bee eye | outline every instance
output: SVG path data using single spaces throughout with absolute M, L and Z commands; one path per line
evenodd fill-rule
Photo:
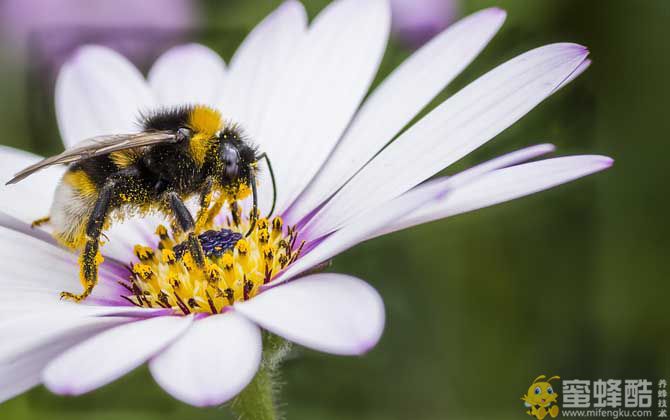
M 553 394 L 553 390 L 552 387 L 548 387 L 547 389 L 547 393 L 549 394 Z
M 540 387 L 536 387 L 534 391 L 535 394 L 537 395 L 541 394 L 541 389 Z
M 225 169 L 226 176 L 230 179 L 235 179 L 238 175 L 238 165 L 240 158 L 238 150 L 232 146 L 224 144 L 221 150 L 221 156 Z
M 177 142 L 182 142 L 191 138 L 191 130 L 182 127 L 177 130 L 176 137 Z

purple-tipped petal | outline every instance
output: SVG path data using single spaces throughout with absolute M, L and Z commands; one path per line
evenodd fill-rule
M 410 128 L 381 152 L 330 200 L 306 225 L 317 238 L 342 227 L 352 218 L 368 209 L 377 207 L 397 197 L 461 158 L 488 141 L 522 117 L 546 98 L 577 69 L 589 53 L 586 48 L 577 44 L 561 43 L 537 48 L 508 61 L 478 79 L 451 97 Z
M 556 89 L 555 92 L 561 89 L 574 80 L 587 70 L 592 64 L 592 60 L 587 58 L 574 70 L 572 74 L 565 79 Z
M 353 246 L 375 236 L 378 231 L 413 212 L 418 208 L 443 198 L 445 191 L 464 185 L 490 171 L 531 159 L 554 150 L 554 146 L 550 144 L 541 144 L 516 151 L 496 158 L 473 167 L 449 178 L 445 184 L 435 189 L 430 182 L 428 188 L 416 189 L 404 195 L 406 199 L 396 199 L 377 208 L 370 209 L 366 212 L 353 218 L 347 225 L 317 243 L 316 246 L 281 273 L 271 284 L 276 284 L 286 281 L 312 267 L 327 260 Z M 307 229 L 302 231 L 306 237 L 310 237 L 311 232 Z
M 82 288 L 78 279 L 77 255 L 52 244 L 5 227 L 0 227 L 0 259 L 2 266 L 0 273 L 0 286 L 4 292 L 0 294 L 0 313 L 6 305 L 18 302 L 29 307 L 29 311 L 21 311 L 17 314 L 29 314 L 37 312 L 45 305 L 56 305 L 82 309 L 91 309 L 89 305 L 76 305 L 59 299 L 59 293 L 65 290 L 76 291 Z M 109 272 L 104 262 L 100 270 L 100 280 L 91 297 L 96 298 L 117 298 L 122 288 L 117 284 L 118 274 Z M 0 340 L 0 348 L 4 342 Z
M 260 294 L 248 301 L 235 304 L 235 310 L 270 331 L 300 345 L 324 352 L 341 355 L 361 355 L 375 346 L 382 334 L 385 321 L 385 313 L 382 299 L 374 288 L 358 278 L 339 274 L 317 274 L 298 279 L 292 282 L 275 287 Z
M 17 357 L 9 362 L 0 362 L 0 403 L 20 394 L 40 384 L 42 370 L 53 358 L 72 346 L 106 329 L 128 321 L 124 318 L 110 318 L 99 319 L 95 324 L 90 324 L 85 328 L 74 329 L 58 337 L 58 340 L 53 341 L 46 345 L 38 346 L 26 351 L 21 352 Z M 23 331 L 27 335 L 30 331 Z
M 493 8 L 483 10 L 467 17 L 454 24 L 408 58 L 379 85 L 365 101 L 353 119 L 351 124 L 333 152 L 312 182 L 284 216 L 288 224 L 296 223 L 336 191 L 377 153 L 399 132 L 440 92 L 474 60 L 503 24 L 506 14 L 502 9 Z
M 460 0 L 391 0 L 393 19 L 392 23 L 393 31 L 403 42 L 411 47 L 417 47 L 428 41 L 451 23 L 457 17 L 460 7 Z
M 174 47 L 159 57 L 150 70 L 148 76 L 149 84 L 160 104 L 164 106 L 177 106 L 187 104 L 199 104 L 217 106 L 224 92 L 225 63 L 216 52 L 200 44 L 191 44 Z
M 139 112 L 153 109 L 156 103 L 147 83 L 140 72 L 125 58 L 111 49 L 99 46 L 86 46 L 79 49 L 69 61 L 63 65 L 57 80 L 55 90 L 56 112 L 61 135 L 67 148 L 83 140 L 97 135 L 114 134 L 122 134 L 136 132 L 139 128 L 136 123 Z
M 262 348 L 260 329 L 244 317 L 233 312 L 228 312 L 196 321 L 186 333 L 150 362 L 150 370 L 157 383 L 172 396 L 186 403 L 196 406 L 212 406 L 221 404 L 231 399 L 246 387 L 257 371 L 261 360 Z
M 71 348 L 49 363 L 43 372 L 43 382 L 48 389 L 55 393 L 65 395 L 80 395 L 91 391 L 114 381 L 139 366 L 185 332 L 191 324 L 192 317 L 163 316 L 131 323 L 113 328 L 99 334 Z
M 466 185 L 447 193 L 443 200 L 431 203 L 391 223 L 372 236 L 377 236 L 435 220 L 486 207 L 542 191 L 609 168 L 613 163 L 613 159 L 603 156 L 589 155 L 554 158 L 520 165 L 497 170 L 483 176 Z M 436 180 L 437 185 L 446 181 Z M 422 186 L 415 190 L 427 188 Z

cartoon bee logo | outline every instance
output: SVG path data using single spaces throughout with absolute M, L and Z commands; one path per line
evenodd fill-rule
M 559 408 L 557 404 L 558 394 L 553 389 L 550 383 L 553 380 L 561 378 L 558 376 L 554 376 L 544 381 L 546 375 L 539 375 L 532 383 L 528 389 L 527 394 L 520 398 L 528 409 L 526 412 L 528 415 L 533 416 L 538 420 L 542 420 L 549 414 L 552 418 L 556 418 L 559 413 Z

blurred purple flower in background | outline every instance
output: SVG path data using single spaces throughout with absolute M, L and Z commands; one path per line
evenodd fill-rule
M 4 0 L 0 5 L 0 24 L 3 37 L 11 42 L 9 47 L 20 54 L 26 52 L 32 55 L 31 66 L 36 58 L 42 65 L 46 64 L 51 69 L 58 68 L 71 52 L 82 44 L 93 43 L 105 45 L 114 49 L 133 59 L 143 61 L 157 49 L 161 50 L 165 48 L 165 43 L 173 43 L 181 41 L 190 28 L 194 27 L 198 20 L 198 12 L 194 2 L 189 0 L 9 0 Z
M 444 29 L 459 16 L 460 1 L 456 0 L 391 0 L 392 16 L 392 29 L 396 36 L 404 43 L 413 48 L 417 48 L 422 45 Z

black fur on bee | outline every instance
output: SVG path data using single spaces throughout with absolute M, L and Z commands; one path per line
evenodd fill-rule
M 47 158 L 19 172 L 8 184 L 15 183 L 44 168 L 58 164 L 70 164 L 57 191 L 49 217 L 56 239 L 64 245 L 82 252 L 80 263 L 81 280 L 85 290 L 82 294 L 62 293 L 63 297 L 80 300 L 88 296 L 97 282 L 99 238 L 112 222 L 112 215 L 145 214 L 156 210 L 173 217 L 175 226 L 188 235 L 188 245 L 196 264 L 203 267 L 205 252 L 214 252 L 209 248 L 205 251 L 195 231 L 196 226 L 207 226 L 208 211 L 200 212 L 196 222 L 183 201 L 197 195 L 200 199 L 201 209 L 208 210 L 214 191 L 230 203 L 250 195 L 253 199 L 251 221 L 247 236 L 254 230 L 257 216 L 257 188 L 256 183 L 259 160 L 265 159 L 272 179 L 273 197 L 276 187 L 269 159 L 251 144 L 239 126 L 224 121 L 217 110 L 201 105 L 190 105 L 161 109 L 142 115 L 139 121 L 140 133 L 106 135 L 88 139 L 59 155 Z M 225 245 L 236 242 L 242 235 L 228 233 L 206 234 L 203 240 L 207 245 L 213 240 L 220 240 Z

